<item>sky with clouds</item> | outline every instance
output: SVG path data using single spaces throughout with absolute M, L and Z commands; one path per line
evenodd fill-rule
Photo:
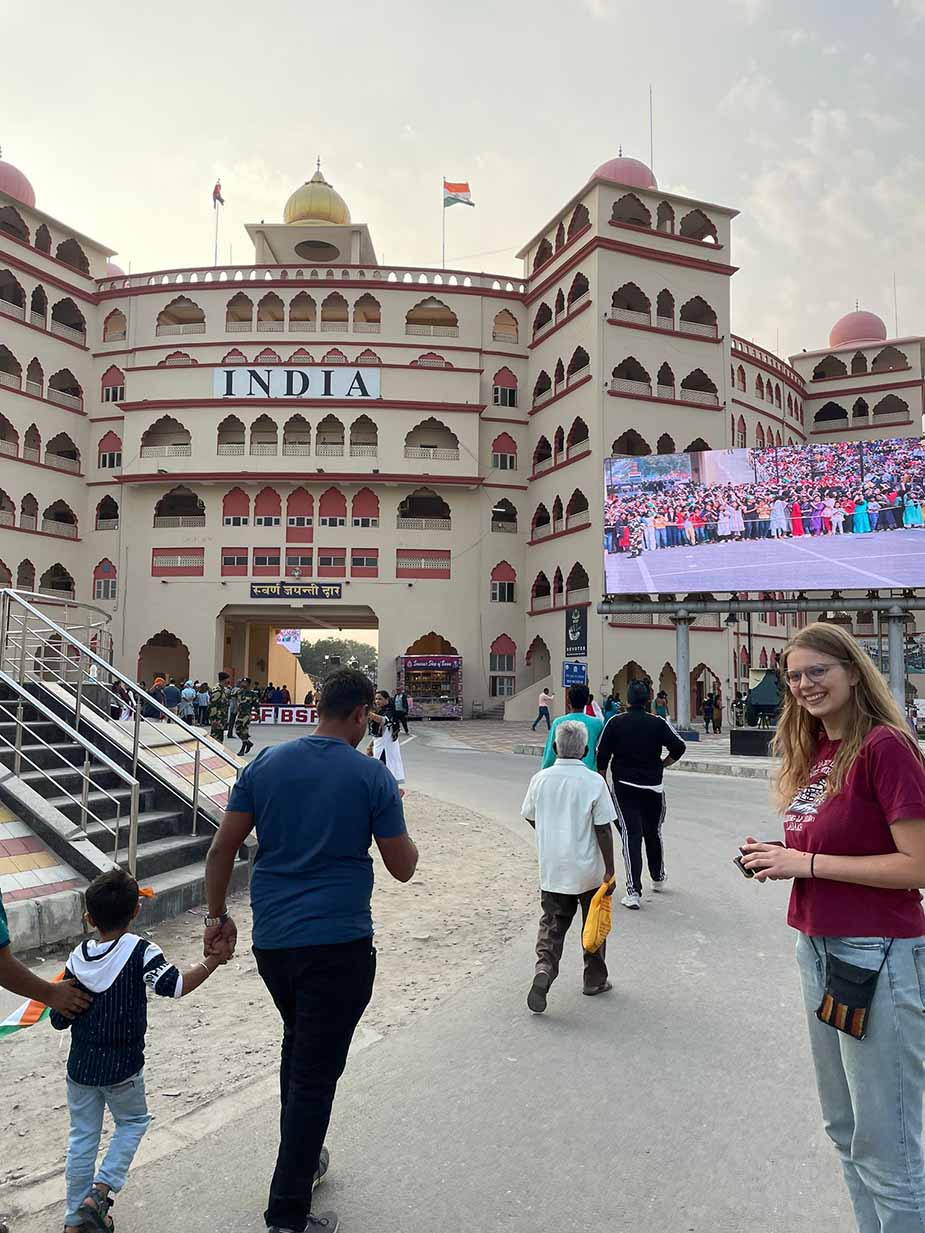
M 164 0 L 152 7 L 97 0 L 88 6 L 44 0 L 35 8 L 0 0 L 0 24 L 7 48 L 0 130 L 3 155 L 30 175 L 42 209 L 118 250 L 120 263 L 137 271 L 210 261 L 212 250 L 211 186 L 220 174 L 226 198 L 221 252 L 240 261 L 250 253 L 244 222 L 279 219 L 288 194 L 313 171 L 316 154 L 358 221 L 368 221 L 381 262 L 439 264 L 442 177 L 469 179 L 477 208 L 448 212 L 448 261 L 469 269 L 516 273 L 515 252 L 622 142 L 625 153 L 649 160 L 649 83 L 655 98 L 655 171 L 663 188 L 741 209 L 734 226 L 733 328 L 781 354 L 824 345 L 831 323 L 858 300 L 893 324 L 893 274 L 897 280 L 900 333 L 925 333 L 925 252 L 917 232 L 925 190 L 925 161 L 918 138 L 924 111 L 920 66 L 925 50 L 925 0 L 702 0 L 697 4 L 654 4 L 640 0 L 472 0 L 468 3 L 342 0 L 336 6 L 269 0 L 265 3 Z

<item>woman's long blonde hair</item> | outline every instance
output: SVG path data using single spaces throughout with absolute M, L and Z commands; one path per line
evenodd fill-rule
M 794 634 L 783 650 L 780 667 L 782 678 L 786 673 L 790 653 L 798 649 L 811 650 L 837 659 L 856 674 L 857 680 L 852 689 L 852 700 L 844 734 L 828 779 L 827 791 L 830 795 L 839 792 L 867 736 L 874 727 L 881 726 L 894 730 L 921 759 L 921 752 L 881 674 L 858 642 L 839 625 L 817 622 Z M 785 681 L 785 698 L 772 746 L 772 753 L 781 760 L 774 791 L 778 807 L 785 810 L 796 795 L 809 781 L 822 724 L 800 705 Z

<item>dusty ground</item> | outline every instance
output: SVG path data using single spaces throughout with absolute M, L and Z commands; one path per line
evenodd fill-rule
M 379 957 L 376 991 L 362 1026 L 382 1035 L 404 1028 L 478 974 L 522 927 L 535 908 L 536 863 L 531 851 L 492 822 L 471 811 L 410 792 L 405 801 L 409 829 L 422 854 L 414 881 L 404 886 L 389 879 L 377 857 L 377 877 L 373 905 Z M 149 1104 L 159 1126 L 276 1069 L 280 1034 L 279 1020 L 259 977 L 250 950 L 250 912 L 244 895 L 229 905 L 239 928 L 238 957 L 181 1003 L 151 1000 L 146 1070 Z M 4 1044 L 0 1069 L 0 1188 L 34 1182 L 61 1171 L 68 1129 L 64 1082 L 67 1038 L 43 1024 Z M 201 915 L 197 911 L 155 928 L 149 934 L 179 967 L 190 966 L 201 954 Z

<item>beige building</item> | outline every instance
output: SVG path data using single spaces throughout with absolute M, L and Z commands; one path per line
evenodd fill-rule
M 505 705 L 509 715 L 531 714 L 540 683 L 560 684 L 568 607 L 589 606 L 588 663 L 592 687 L 646 673 L 676 697 L 673 628 L 654 620 L 602 619 L 594 610 L 602 590 L 602 463 L 610 452 L 630 454 L 872 436 L 921 435 L 924 339 L 887 340 L 882 321 L 868 313 L 850 314 L 835 326 L 828 351 L 804 352 L 787 362 L 732 334 L 729 305 L 734 209 L 662 192 L 645 165 L 623 156 L 603 164 L 522 249 L 522 278 L 379 264 L 372 238 L 320 171 L 291 195 L 279 223 L 250 225 L 253 262 L 125 275 L 110 250 L 42 212 L 23 173 L 0 162 L 0 577 L 22 588 L 68 592 L 112 611 L 118 666 L 148 679 L 156 669 L 213 680 L 220 668 L 272 680 L 277 628 L 378 629 L 382 685 L 405 681 L 423 713 L 453 715 Z M 718 686 L 725 694 L 784 643 L 789 627 L 770 602 L 766 620 L 735 626 L 694 624 L 691 700 Z

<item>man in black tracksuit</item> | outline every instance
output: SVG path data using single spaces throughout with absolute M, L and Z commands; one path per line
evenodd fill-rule
M 665 812 L 665 800 L 662 782 L 664 768 L 680 760 L 687 747 L 665 718 L 646 712 L 649 695 L 648 685 L 641 681 L 631 681 L 627 692 L 628 710 L 610 719 L 604 728 L 597 747 L 597 770 L 605 777 L 610 766 L 614 793 L 621 817 L 618 821 L 622 836 L 627 878 L 627 892 L 621 901 L 625 907 L 638 910 L 642 904 L 642 845 L 644 840 L 649 870 L 655 892 L 662 890 L 667 879 L 664 867 L 661 827 Z

